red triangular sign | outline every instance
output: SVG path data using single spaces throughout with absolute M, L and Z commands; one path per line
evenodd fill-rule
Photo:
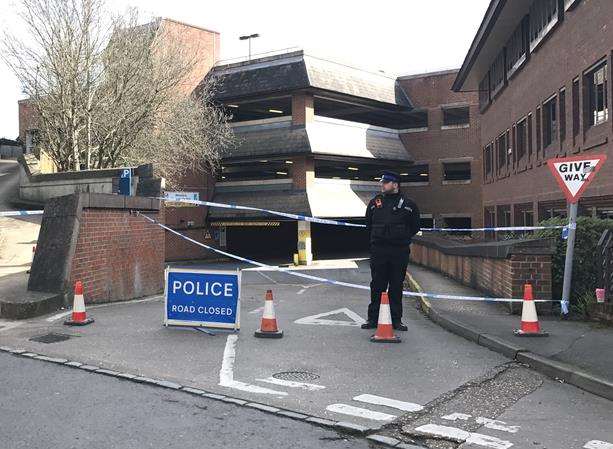
M 585 190 L 592 181 L 606 159 L 606 155 L 593 155 L 589 156 L 579 156 L 555 159 L 551 159 L 547 161 L 548 166 L 566 197 L 569 203 L 573 203 L 577 202 Z

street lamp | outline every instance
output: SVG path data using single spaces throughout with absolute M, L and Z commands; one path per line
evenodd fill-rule
M 251 41 L 252 39 L 260 37 L 261 36 L 257 33 L 249 35 L 244 35 L 239 37 L 240 40 L 248 40 L 249 46 L 249 60 L 251 60 Z

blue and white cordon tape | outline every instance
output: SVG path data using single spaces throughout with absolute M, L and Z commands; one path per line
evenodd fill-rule
M 39 215 L 43 214 L 44 210 L 33 210 L 31 211 L 27 210 L 24 210 L 20 211 L 0 211 L 0 217 L 22 216 Z
M 204 206 L 222 208 L 253 211 L 266 213 L 302 221 L 324 224 L 351 227 L 365 228 L 367 225 L 313 217 L 247 206 L 236 205 L 197 200 L 182 199 L 178 200 L 163 198 L 157 198 L 164 201 L 200 205 Z M 531 231 L 549 229 L 564 229 L 568 226 L 521 226 L 517 227 L 498 227 L 476 228 L 422 228 L 421 231 L 426 232 L 466 232 L 489 231 Z
M 370 290 L 369 286 L 338 281 L 311 275 L 284 267 L 274 266 L 266 264 L 224 251 L 197 241 L 178 232 L 160 223 L 154 219 L 138 211 L 134 212 L 152 223 L 179 237 L 192 243 L 221 255 L 259 267 L 281 272 L 294 276 L 315 281 L 322 283 L 364 290 Z M 454 295 L 419 292 L 403 291 L 403 296 L 418 297 L 427 297 L 433 299 L 442 299 L 468 301 L 502 302 L 506 303 L 511 302 L 522 302 L 525 300 L 518 298 L 503 298 L 483 297 Z M 535 300 L 535 302 L 551 302 L 554 300 Z

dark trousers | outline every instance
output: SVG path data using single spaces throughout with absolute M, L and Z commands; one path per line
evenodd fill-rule
M 381 293 L 387 291 L 389 296 L 392 322 L 401 322 L 403 308 L 402 305 L 402 298 L 403 284 L 409 259 L 409 250 L 405 248 L 384 248 L 372 247 L 371 252 L 370 264 L 371 270 L 371 301 L 368 308 L 368 322 L 377 323 L 379 313 Z

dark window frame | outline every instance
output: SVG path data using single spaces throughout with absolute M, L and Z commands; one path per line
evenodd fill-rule
M 517 161 L 522 161 L 527 154 L 528 147 L 527 143 L 528 139 L 528 117 L 525 117 L 516 123 L 515 130 L 515 149 Z
M 558 95 L 556 94 L 544 102 L 542 106 L 542 110 L 543 118 L 542 116 L 543 145 L 543 149 L 546 149 L 557 142 L 557 135 L 559 123 L 558 117 L 557 104 Z
M 460 127 L 465 127 L 470 125 L 470 109 L 468 105 L 463 105 L 461 106 L 456 106 L 442 107 L 443 117 L 443 127 L 455 128 Z
M 566 104 L 566 88 L 564 87 L 559 90 L 558 97 L 558 107 L 559 115 L 558 119 L 559 127 L 559 134 L 560 144 L 564 143 L 566 139 L 567 129 L 567 119 L 566 115 L 567 111 Z
M 534 51 L 560 20 L 560 5 L 558 0 L 534 0 L 530 8 L 529 17 L 530 24 L 529 27 L 530 52 Z
M 528 19 L 527 15 L 518 25 L 506 44 L 506 65 L 507 79 L 511 78 L 516 71 L 525 63 L 528 58 L 529 52 L 528 31 L 528 27 L 526 24 Z
M 472 181 L 472 165 L 471 161 L 448 162 L 442 161 L 442 172 L 443 182 Z M 452 167 L 456 169 L 448 173 L 448 169 Z
M 494 60 L 490 68 L 490 95 L 492 99 L 503 89 L 506 84 L 507 79 L 506 76 L 506 62 L 506 50 L 507 49 L 503 48 Z
M 609 106 L 608 102 L 609 88 L 608 84 L 609 80 L 608 67 L 608 61 L 605 60 L 598 63 L 584 74 L 584 78 L 585 86 L 587 90 L 586 94 L 587 100 L 587 113 L 588 123 L 591 128 L 607 122 L 609 118 Z M 597 78 L 602 77 L 602 83 L 597 83 Z

